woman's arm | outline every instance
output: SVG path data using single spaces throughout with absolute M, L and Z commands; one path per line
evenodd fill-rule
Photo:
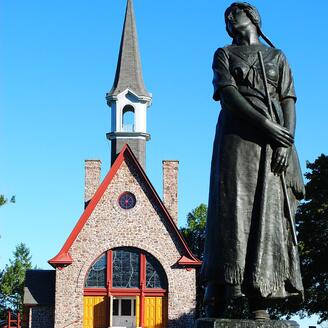
M 220 90 L 220 98 L 226 108 L 248 121 L 256 127 L 260 129 L 273 141 L 279 146 L 288 147 L 292 145 L 294 140 L 292 134 L 286 128 L 279 125 L 273 122 L 255 110 L 239 92 L 234 86 L 226 86 Z
M 295 103 L 295 99 L 290 97 L 283 100 L 282 99 L 281 105 L 284 117 L 284 124 L 285 128 L 287 128 L 291 135 L 294 137 L 295 133 L 296 120 Z
M 294 137 L 295 133 L 296 120 L 295 103 L 294 98 L 289 97 L 282 100 L 281 105 L 283 111 L 285 128 L 287 128 L 291 135 Z M 287 169 L 288 163 L 291 147 L 277 147 L 274 152 L 272 160 L 272 169 L 273 173 L 279 175 Z

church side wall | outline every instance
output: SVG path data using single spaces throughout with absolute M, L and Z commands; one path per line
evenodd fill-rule
M 145 193 L 145 189 L 129 164 L 124 162 L 105 193 L 70 249 L 70 254 L 73 259 L 73 263 L 62 270 L 56 270 L 56 295 L 55 328 L 64 328 L 67 324 L 71 328 L 82 327 L 83 317 L 83 290 L 85 277 L 90 266 L 94 260 L 104 252 L 115 247 L 135 247 L 143 250 L 153 255 L 162 264 L 168 279 L 168 311 L 169 327 L 184 328 L 191 324 L 195 302 L 195 270 L 188 271 L 175 265 L 181 256 L 179 250 L 180 244 L 157 208 L 153 206 L 152 196 Z M 138 203 L 132 210 L 122 210 L 117 203 L 118 196 L 127 190 L 135 194 Z

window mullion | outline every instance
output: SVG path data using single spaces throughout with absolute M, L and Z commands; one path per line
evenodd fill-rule
M 106 283 L 107 287 L 108 295 L 110 295 L 110 291 L 112 287 L 112 250 L 109 250 L 107 253 L 107 270 L 106 279 L 107 279 Z
M 146 259 L 144 254 L 140 253 L 140 287 L 142 290 L 145 289 L 146 285 Z

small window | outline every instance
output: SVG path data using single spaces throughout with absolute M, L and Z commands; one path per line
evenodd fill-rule
M 165 274 L 161 266 L 157 260 L 152 256 L 150 255 L 146 255 L 146 288 L 160 288 L 165 289 L 166 287 L 166 283 Z
M 85 284 L 85 287 L 101 288 L 106 287 L 106 254 L 103 254 L 92 266 L 89 271 L 88 274 Z
M 130 299 L 122 299 L 121 302 L 121 315 L 124 316 L 131 316 L 131 304 L 132 304 Z
M 118 316 L 119 314 L 119 301 L 118 299 L 114 299 L 113 302 L 113 310 L 112 312 L 113 316 Z
M 124 193 L 120 195 L 118 200 L 119 206 L 123 209 L 132 209 L 136 204 L 136 199 L 135 195 L 130 192 L 124 192 Z

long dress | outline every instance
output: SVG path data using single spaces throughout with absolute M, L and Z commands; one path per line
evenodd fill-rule
M 302 297 L 303 291 L 297 247 L 293 245 L 291 230 L 286 216 L 286 206 L 280 177 L 273 174 L 271 170 L 271 164 L 274 147 L 266 136 L 256 127 L 222 105 L 217 125 L 212 158 L 204 259 L 202 269 L 202 275 L 205 281 L 214 281 L 218 284 L 239 286 L 246 295 L 253 293 L 265 298 L 284 298 L 297 295 Z M 214 79 L 214 100 L 220 100 L 220 90 L 227 86 L 234 86 L 260 114 L 269 117 L 265 95 L 263 79 L 257 54 L 260 49 L 263 55 L 269 89 L 275 114 L 273 120 L 282 125 L 284 114 L 279 102 L 286 98 L 296 99 L 291 71 L 284 55 L 280 50 L 267 47 L 262 45 L 241 46 L 233 45 L 218 49 L 215 54 L 213 63 Z M 288 193 L 293 213 L 295 213 L 299 199 L 303 197 L 304 187 L 297 154 L 293 146 L 286 175 Z

